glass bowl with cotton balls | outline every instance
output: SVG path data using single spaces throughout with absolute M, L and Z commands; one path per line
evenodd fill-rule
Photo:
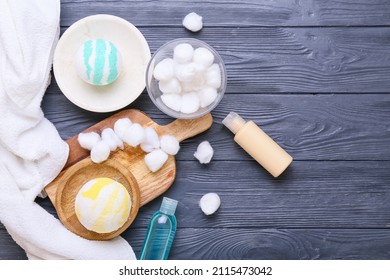
M 80 78 L 89 84 L 96 86 L 105 86 L 111 84 L 116 81 L 120 74 L 122 69 L 122 64 L 121 55 L 116 46 L 113 42 L 99 38 L 97 39 L 90 39 L 86 41 L 81 45 L 76 54 L 76 62 L 75 64 L 76 70 Z
M 159 48 L 152 57 L 148 65 L 146 73 L 146 86 L 148 94 L 155 105 L 163 112 L 172 117 L 180 119 L 194 119 L 202 116 L 213 110 L 219 103 L 223 97 L 226 89 L 227 79 L 226 69 L 223 60 L 216 50 L 206 43 L 200 40 L 191 38 L 180 38 L 168 42 Z

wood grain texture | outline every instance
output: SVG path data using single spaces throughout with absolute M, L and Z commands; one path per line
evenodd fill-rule
M 189 35 L 183 28 L 173 28 L 169 27 L 151 28 L 139 28 L 147 40 L 152 53 L 169 40 L 185 37 L 193 37 L 207 42 L 217 50 L 226 64 L 228 80 L 227 93 L 357 93 L 388 93 L 390 86 L 390 39 L 390 27 L 369 28 L 365 27 L 343 28 L 282 28 L 278 27 L 268 28 L 261 27 L 241 28 L 232 27 L 204 29 L 200 34 Z
M 126 144 L 123 150 L 118 149 L 110 154 L 110 158 L 107 164 L 111 167 L 117 164 L 116 169 L 123 168 L 132 172 L 128 176 L 130 180 L 134 176 L 141 194 L 140 201 L 140 206 L 144 205 L 167 190 L 171 185 L 176 177 L 175 164 L 175 157 L 169 156 L 167 161 L 161 169 L 156 172 L 151 172 L 144 163 L 145 152 L 139 147 L 132 147 Z M 142 112 L 138 110 L 123 110 L 81 131 L 82 133 L 94 132 L 100 134 L 106 128 L 113 128 L 116 121 L 122 118 L 130 118 L 134 123 L 138 123 L 144 127 L 153 127 L 159 136 L 168 135 L 175 136 L 178 141 L 182 141 L 201 133 L 210 128 L 213 121 L 211 114 L 207 114 L 197 119 L 179 119 L 165 125 L 159 125 Z M 76 132 L 67 142 L 70 148 L 69 157 L 63 171 L 58 175 L 56 179 L 45 188 L 46 192 L 53 203 L 56 205 L 58 194 L 56 190 L 64 187 L 73 174 L 77 174 L 78 168 L 84 168 L 88 166 L 92 169 L 98 169 L 102 166 L 106 166 L 104 162 L 99 166 L 92 163 L 89 156 L 89 152 L 80 146 L 77 139 L 79 132 Z M 85 177 L 90 177 L 86 173 Z
M 70 148 L 69 156 L 65 165 L 64 169 L 69 167 L 90 155 L 89 151 L 81 147 L 78 141 L 78 135 L 80 132 L 87 133 L 94 132 L 100 134 L 106 128 L 110 128 L 114 129 L 115 122 L 122 118 L 129 118 L 133 123 L 137 123 L 145 127 L 152 127 L 160 137 L 164 135 L 173 135 L 180 142 L 204 132 L 212 126 L 213 119 L 210 113 L 196 119 L 177 119 L 165 125 L 159 125 L 143 112 L 139 110 L 129 109 L 124 109 L 98 122 L 93 124 L 89 127 L 79 132 L 76 131 L 73 136 L 66 140 Z M 124 152 L 143 155 L 144 154 L 139 148 L 138 151 L 125 144 Z M 118 148 L 113 154 L 120 151 Z
M 388 214 L 390 210 L 390 183 L 390 162 L 368 162 L 350 161 L 320 162 L 294 162 L 281 178 L 274 179 L 253 161 L 243 162 L 213 162 L 207 167 L 194 162 L 187 162 L 179 161 L 176 168 L 180 174 L 173 185 L 164 195 L 179 200 L 177 214 L 179 227 L 238 227 L 271 228 L 301 227 L 310 228 L 320 227 L 337 228 L 390 228 L 390 219 Z M 215 216 L 208 217 L 204 216 L 198 206 L 198 202 L 202 195 L 208 192 L 216 192 L 221 196 L 222 206 Z M 159 207 L 162 196 L 150 202 L 149 206 L 141 208 L 131 228 L 145 228 L 151 216 Z M 54 213 L 51 203 L 46 200 L 39 200 L 40 204 L 50 212 Z
M 23 249 L 16 244 L 16 243 L 8 233 L 5 229 L 1 223 L 0 224 L 0 260 L 23 260 L 27 259 L 26 255 Z
M 171 251 L 170 259 L 221 260 L 229 259 L 266 260 L 287 260 L 312 259 L 316 260 L 343 259 L 372 260 L 390 260 L 389 248 L 390 244 L 389 229 L 356 229 L 352 230 L 334 229 L 265 229 L 243 228 L 223 228 L 219 229 L 197 228 L 184 228 L 177 231 Z M 5 260 L 26 259 L 24 251 L 11 239 L 6 231 L 0 228 L 0 243 L 3 247 L 0 251 L 0 259 Z M 146 229 L 136 229 L 127 232 L 123 235 L 131 244 L 137 256 L 140 253 Z
M 127 167 L 121 161 L 110 159 L 101 164 L 94 164 L 87 158 L 68 168 L 56 181 L 57 183 L 54 195 L 56 200 L 53 200 L 53 193 L 48 192 L 48 187 L 45 189 L 54 204 L 61 221 L 66 228 L 76 234 L 84 238 L 91 240 L 109 240 L 118 236 L 122 233 L 129 227 L 136 217 L 140 206 L 140 202 L 141 198 L 139 185 L 136 179 Z M 98 178 L 110 178 L 123 185 L 130 197 L 130 209 L 128 218 L 120 228 L 112 232 L 100 233 L 95 232 L 84 227 L 80 222 L 76 214 L 75 204 L 76 198 L 81 188 L 90 181 Z
M 171 250 L 171 255 L 175 259 L 223 260 L 227 259 L 268 260 L 273 259 L 277 260 L 328 259 L 360 259 L 367 260 L 372 259 L 377 260 L 381 259 L 388 260 L 390 256 L 389 248 L 390 244 L 389 230 L 367 230 L 357 229 L 353 230 L 319 229 L 298 230 L 294 229 L 254 229 L 242 228 L 228 229 L 224 228 L 214 229 L 203 228 L 199 229 L 186 228 L 178 231 Z M 140 252 L 139 242 L 135 238 L 132 243 L 136 252 Z M 134 236 L 143 235 L 139 231 L 134 231 Z
M 276 180 L 254 161 L 222 162 L 224 161 L 212 162 L 207 166 L 194 162 L 178 161 L 177 166 L 178 177 L 175 182 L 164 195 L 179 201 L 177 209 L 177 216 L 179 227 L 194 227 L 221 228 L 240 227 L 265 228 L 390 228 L 390 162 L 379 162 L 341 161 L 328 162 L 296 161 Z M 216 192 L 221 198 L 221 207 L 214 216 L 208 217 L 203 214 L 198 205 L 200 198 L 208 192 Z M 139 213 L 132 227 L 145 227 L 151 214 L 160 207 L 162 196 L 150 203 L 146 209 L 141 208 Z
M 284 95 L 256 94 L 227 94 L 212 113 L 214 120 L 213 126 L 203 134 L 185 141 L 181 144 L 182 148 L 176 157 L 177 160 L 196 160 L 193 156 L 197 146 L 202 140 L 209 140 L 215 150 L 214 160 L 251 160 L 233 140 L 233 134 L 221 124 L 224 117 L 231 111 L 235 111 L 247 119 L 255 121 L 260 126 L 297 160 L 390 160 L 390 150 L 388 146 L 390 142 L 390 94 L 379 94 L 357 95 L 351 94 L 329 95 L 302 95 L 298 94 Z M 43 105 L 46 117 L 54 123 L 63 138 L 67 139 L 99 121 L 109 116 L 109 114 L 103 114 L 89 113 L 77 107 L 68 101 L 53 83 L 44 98 Z M 140 108 L 159 124 L 165 124 L 172 121 L 170 117 L 159 111 L 151 101 L 147 94 L 143 93 L 135 103 L 131 104 L 128 108 Z
M 275 179 L 254 161 L 241 161 L 231 162 L 217 161 L 205 166 L 196 162 L 186 161 L 177 161 L 177 167 L 178 177 L 166 193 L 150 202 L 147 206 L 141 207 L 135 220 L 128 231 L 135 228 L 146 228 L 150 218 L 155 211 L 159 209 L 163 195 L 179 201 L 176 214 L 179 228 L 230 228 L 243 227 L 263 229 L 268 228 L 339 228 L 345 229 L 362 228 L 390 228 L 390 172 L 390 162 L 341 161 L 328 162 L 324 161 L 315 162 L 311 161 L 295 161 L 280 178 Z M 219 194 L 222 202 L 221 207 L 215 215 L 208 217 L 203 214 L 198 205 L 200 198 L 208 192 L 215 192 Z M 51 213 L 55 212 L 49 200 L 39 200 L 39 204 Z
M 285 0 L 263 1 L 252 0 L 238 1 L 229 0 L 189 1 L 165 0 L 155 1 L 115 0 L 111 1 L 63 0 L 61 4 L 61 18 L 62 32 L 78 19 L 98 13 L 109 13 L 125 18 L 137 26 L 146 38 L 153 54 L 165 41 L 181 37 L 194 37 L 205 41 L 217 49 L 225 61 L 228 72 L 228 86 L 226 94 L 220 105 L 213 111 L 214 123 L 207 133 L 183 142 L 181 150 L 177 157 L 177 180 L 164 195 L 178 200 L 177 218 L 179 227 L 170 255 L 170 259 L 390 259 L 390 172 L 390 39 L 390 3 L 386 0 Z M 274 179 L 233 142 L 231 133 L 220 124 L 229 111 L 235 111 L 257 123 L 294 157 L 295 161 L 281 178 Z M 44 98 L 42 105 L 46 117 L 54 123 L 63 139 L 67 139 L 110 115 L 87 112 L 70 103 L 53 82 Z M 160 206 L 162 197 L 158 197 L 140 209 L 135 221 L 123 234 L 139 255 L 150 217 Z M 25 259 L 25 254 L 0 223 L 0 259 Z M 221 196 L 222 206 L 215 215 L 206 217 L 199 209 L 198 202 L 202 195 L 213 190 Z M 161 125 L 173 121 L 155 108 L 145 92 L 129 108 L 141 109 Z M 200 165 L 192 155 L 201 140 L 209 140 L 216 151 L 211 165 Z M 203 16 L 205 28 L 197 34 L 186 31 L 181 25 L 182 18 L 193 10 Z M 49 199 L 37 199 L 38 203 L 56 217 L 55 210 Z
M 81 147 L 77 139 L 79 134 L 75 134 L 71 139 L 67 140 L 70 150 L 68 159 L 64 169 L 45 189 L 48 196 L 53 203 L 63 224 L 71 231 L 87 239 L 100 240 L 106 240 L 114 238 L 124 231 L 134 220 L 139 208 L 163 193 L 171 186 L 176 177 L 175 160 L 173 156 L 169 156 L 167 162 L 157 172 L 151 172 L 145 164 L 144 160 L 145 154 L 140 147 L 132 147 L 125 144 L 124 150 L 118 149 L 112 152 L 108 160 L 99 164 L 93 163 L 89 156 L 89 152 Z M 123 226 L 114 232 L 100 234 L 86 229 L 79 221 L 76 215 L 74 205 L 76 196 L 83 185 L 97 177 L 109 177 L 122 184 L 128 191 L 132 200 L 132 206 L 129 218 Z M 123 118 L 129 118 L 133 123 L 137 123 L 145 127 L 153 127 L 159 136 L 170 135 L 181 141 L 198 134 L 210 128 L 213 120 L 209 113 L 197 119 L 177 120 L 163 126 L 158 125 L 142 112 L 137 110 L 122 110 L 122 111 L 86 129 L 83 133 L 95 132 L 99 134 L 106 128 L 113 128 L 116 121 Z
M 181 22 L 184 16 L 193 11 L 203 16 L 204 26 L 208 28 L 218 26 L 322 26 L 330 26 L 339 25 L 343 26 L 360 25 L 374 26 L 379 25 L 390 25 L 390 9 L 387 0 L 343 0 L 339 1 L 333 0 L 307 0 L 303 1 L 289 0 L 260 1 L 256 0 L 235 1 L 229 0 L 220 0 L 198 1 L 187 0 L 183 1 L 171 0 L 147 1 L 125 0 L 106 1 L 62 0 L 61 26 L 68 26 L 77 20 L 86 16 L 99 13 L 115 14 L 128 20 L 138 26 L 181 26 Z
M 227 93 L 286 93 L 291 92 L 322 93 L 350 93 L 389 92 L 390 82 L 388 78 L 390 74 L 390 27 L 376 28 L 269 28 L 254 27 L 252 28 L 220 28 L 206 29 L 201 34 L 193 36 L 210 44 L 220 53 L 226 65 L 228 82 Z M 141 30 L 149 43 L 152 53 L 165 42 L 176 38 L 189 36 L 180 28 L 158 28 L 158 30 L 147 28 Z

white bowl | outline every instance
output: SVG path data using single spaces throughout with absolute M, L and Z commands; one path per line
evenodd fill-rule
M 53 68 L 56 81 L 64 95 L 74 104 L 84 109 L 95 112 L 111 112 L 122 108 L 130 104 L 142 93 L 145 88 L 145 78 L 146 68 L 151 56 L 148 44 L 141 32 L 135 26 L 123 19 L 115 16 L 107 15 L 95 15 L 81 19 L 68 28 L 61 37 L 57 45 L 54 55 Z M 115 44 L 122 58 L 122 70 L 117 80 L 110 84 L 105 86 L 97 86 L 91 85 L 81 79 L 78 74 L 75 68 L 75 60 L 76 54 L 80 46 L 86 41 L 90 39 L 98 39 L 100 38 L 109 41 Z

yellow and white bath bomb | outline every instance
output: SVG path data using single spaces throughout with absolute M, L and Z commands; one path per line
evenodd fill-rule
M 132 203 L 127 189 L 121 183 L 109 178 L 96 178 L 83 185 L 76 197 L 75 204 L 76 216 L 82 225 L 89 230 L 99 233 L 108 233 L 117 230 L 125 224 L 129 217 Z

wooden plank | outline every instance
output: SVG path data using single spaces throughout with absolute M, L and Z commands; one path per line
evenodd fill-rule
M 389 162 L 295 162 L 280 179 L 273 179 L 254 162 L 213 162 L 207 167 L 196 163 L 179 161 L 177 168 L 180 175 L 170 190 L 163 195 L 180 200 L 176 215 L 179 223 L 178 239 L 183 238 L 183 244 L 173 254 L 174 258 L 304 258 L 357 258 L 387 258 L 388 250 L 383 250 L 388 242 L 390 194 L 388 187 L 390 182 Z M 284 243 L 284 248 L 278 247 L 283 236 L 273 236 L 268 239 L 254 234 L 274 228 L 301 228 L 304 233 L 321 230 L 316 228 L 324 228 L 322 234 L 315 234 L 317 242 L 324 240 L 324 244 L 298 243 L 321 252 L 321 255 L 295 255 L 303 250 Z M 139 252 L 149 219 L 158 208 L 161 202 L 161 198 L 152 201 L 147 207 L 141 208 L 134 224 L 124 234 L 125 238 L 130 240 L 135 250 Z M 215 215 L 207 217 L 202 214 L 197 204 L 202 194 L 213 191 L 221 195 L 222 205 Z M 21 258 L 22 253 L 9 237 L 4 237 L 5 231 L 0 229 L 1 258 Z M 242 252 L 229 249 L 226 244 L 251 244 L 257 240 L 257 244 L 268 244 L 266 248 L 253 249 L 250 245 Z M 50 213 L 54 210 L 47 200 L 38 200 Z M 376 228 L 386 229 L 377 241 Z M 344 230 L 335 237 L 331 237 L 331 232 Z M 361 232 L 360 237 L 353 234 L 357 231 Z M 179 234 L 193 228 L 189 233 Z M 294 235 L 290 240 L 298 240 Z M 216 250 L 203 250 L 209 247 Z M 286 248 L 295 248 L 285 252 Z M 372 228 L 367 231 L 362 228 Z
M 27 258 L 25 253 L 24 250 L 19 247 L 8 233 L 4 228 L 2 224 L 0 222 L 0 260 L 23 260 Z
M 213 126 L 206 132 L 198 136 L 185 141 L 181 145 L 181 152 L 175 157 L 179 160 L 195 160 L 193 154 L 198 144 L 203 140 L 207 140 L 211 143 L 215 150 L 214 160 L 248 160 L 252 159 L 232 140 L 234 135 L 221 124 L 223 118 L 231 111 L 235 111 L 248 120 L 253 120 L 259 125 L 297 160 L 390 160 L 390 150 L 388 146 L 390 142 L 390 94 L 314 95 L 295 94 L 285 95 L 256 94 L 226 94 L 221 103 L 212 113 L 214 120 Z M 55 125 L 64 139 L 69 138 L 110 115 L 104 114 L 91 113 L 79 108 L 68 101 L 53 82 L 44 98 L 43 107 L 45 114 Z M 160 124 L 168 123 L 173 120 L 157 109 L 145 92 L 129 107 L 139 109 L 145 112 Z
M 390 27 L 372 28 L 363 27 L 359 28 L 266 28 L 262 27 L 244 28 L 216 28 L 206 29 L 199 34 L 191 36 L 202 40 L 214 47 L 221 55 L 226 65 L 228 77 L 227 93 L 354 93 L 388 93 L 390 86 L 390 39 Z M 170 40 L 182 37 L 189 37 L 190 35 L 182 28 L 160 27 L 162 28 L 140 28 L 150 46 L 152 53 L 163 44 Z
M 64 0 L 60 2 L 62 10 L 61 17 L 61 25 L 68 26 L 77 20 L 89 15 L 101 13 L 115 14 L 128 20 L 139 26 L 180 26 L 184 16 L 193 10 L 203 16 L 205 27 L 226 26 L 332 26 L 339 25 L 343 26 L 360 25 L 390 25 L 390 6 L 387 0 L 340 0 L 307 0 L 303 1 L 289 0 L 260 1 L 256 0 L 236 1 L 227 0 L 199 1 L 186 0 L 182 1 L 163 0 L 155 1 L 116 0 L 108 3 L 106 1 Z
M 159 209 L 163 195 L 178 200 L 177 216 L 179 227 L 210 228 L 230 228 L 243 227 L 268 228 L 390 228 L 390 221 L 388 213 L 390 212 L 390 161 L 381 162 L 341 161 L 325 162 L 297 161 L 292 164 L 281 177 L 276 180 L 254 161 L 212 162 L 208 165 L 202 165 L 196 162 L 184 161 L 177 161 L 177 168 L 178 176 L 169 190 L 140 209 L 138 215 L 130 228 L 145 228 L 154 212 Z M 208 192 L 215 192 L 219 194 L 222 202 L 221 207 L 215 215 L 209 217 L 204 215 L 199 208 L 198 203 L 201 197 Z M 39 200 L 39 204 L 53 214 L 54 209 L 49 200 Z
M 249 228 L 209 229 L 179 228 L 176 234 L 169 259 L 197 259 L 201 260 L 212 259 L 246 259 L 250 260 L 273 259 L 279 260 L 288 259 L 296 260 L 301 259 L 341 259 L 388 260 L 390 256 L 389 249 L 390 243 L 389 230 L 379 229 L 358 229 L 350 230 L 328 229 L 263 229 Z M 6 231 L 0 229 L 0 259 L 5 260 L 26 259 L 25 253 L 10 237 Z M 137 255 L 139 255 L 147 228 L 128 231 L 123 235 L 129 242 Z
M 193 162 L 178 161 L 177 166 L 178 177 L 175 182 L 167 192 L 162 195 L 178 200 L 177 216 L 180 227 L 196 227 L 225 228 L 236 227 L 279 228 L 390 228 L 390 221 L 388 213 L 390 212 L 390 162 L 363 162 L 355 161 L 311 162 L 301 161 L 294 162 L 280 178 L 274 179 L 254 161 L 222 162 L 224 161 L 212 162 L 206 166 Z M 203 214 L 198 205 L 200 198 L 208 192 L 215 192 L 219 194 L 222 202 L 221 207 L 214 216 L 208 217 Z M 162 196 L 141 209 L 132 227 L 145 227 L 153 212 L 159 208 Z
M 218 28 L 208 29 L 196 37 L 210 44 L 220 53 L 226 65 L 228 77 L 227 93 L 287 93 L 291 92 L 322 93 L 339 93 L 343 92 L 356 93 L 382 92 L 388 94 L 390 86 L 390 51 L 390 28 L 384 28 L 238 28 Z M 152 29 L 141 29 L 150 45 L 152 52 L 168 40 L 186 36 L 185 31 L 181 29 L 166 28 Z
M 319 229 L 298 230 L 294 229 L 266 229 L 262 230 L 255 228 L 240 228 L 228 229 L 224 228 L 214 229 L 201 228 L 203 229 L 184 228 L 178 230 L 171 250 L 170 259 L 217 259 L 221 260 L 230 259 L 267 260 L 271 259 L 280 260 L 289 259 L 293 260 L 306 259 L 372 259 L 376 260 L 383 259 L 388 260 L 390 256 L 389 248 L 390 244 L 389 230 L 382 230 L 378 229 L 366 230 L 357 229 L 353 230 Z M 136 254 L 140 252 L 143 239 L 139 236 L 144 236 L 146 230 L 136 231 L 126 234 L 125 238 L 129 240 Z

